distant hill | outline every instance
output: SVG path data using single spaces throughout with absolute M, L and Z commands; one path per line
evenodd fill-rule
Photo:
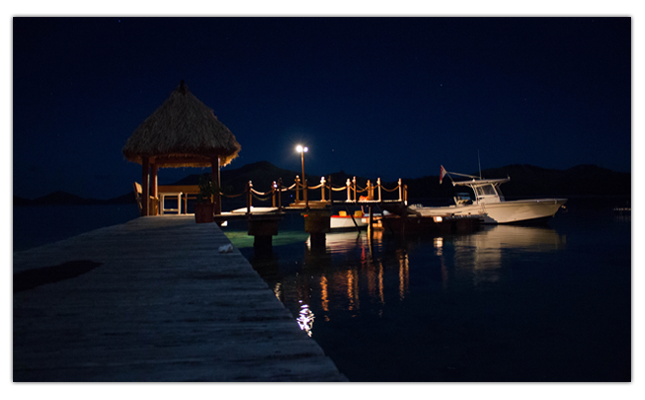
M 236 169 L 226 170 L 222 170 L 220 174 L 222 188 L 229 193 L 235 194 L 240 193 L 245 190 L 247 182 L 251 181 L 255 189 L 259 191 L 268 191 L 275 180 L 281 178 L 284 186 L 293 184 L 296 176 L 301 176 L 300 172 L 292 171 L 280 168 L 267 161 L 259 162 L 248 164 Z M 353 179 L 354 175 L 348 174 L 342 171 L 325 175 L 327 180 L 331 176 L 333 186 L 343 186 L 347 179 Z M 201 175 L 209 177 L 212 173 L 208 172 L 203 174 L 192 174 L 174 183 L 176 185 L 197 185 Z M 316 175 L 314 176 L 306 174 L 309 186 L 315 186 L 320 184 L 320 176 Z M 358 186 L 365 186 L 367 178 L 357 177 Z
M 482 171 L 482 177 L 491 179 L 511 177 L 510 181 L 502 185 L 502 191 L 506 197 L 549 196 L 589 196 L 608 195 L 631 196 L 631 173 L 616 172 L 593 165 L 581 165 L 565 170 L 547 169 L 529 165 L 514 164 L 505 167 L 486 169 Z M 439 186 L 439 175 L 403 180 L 408 186 L 408 194 L 410 198 L 438 197 L 451 197 L 454 190 L 449 177 L 444 177 L 444 183 Z M 462 180 L 467 178 L 453 176 L 454 180 Z M 478 176 L 479 172 L 470 172 L 471 175 Z
M 547 169 L 529 165 L 514 164 L 498 168 L 486 169 L 482 171 L 482 178 L 503 178 L 510 176 L 511 180 L 503 185 L 502 189 L 506 197 L 513 198 L 532 196 L 538 197 L 551 196 L 604 196 L 608 195 L 631 196 L 631 173 L 616 172 L 593 165 L 581 165 L 565 170 Z M 266 161 L 262 161 L 242 166 L 236 169 L 225 169 L 221 171 L 222 188 L 228 193 L 235 194 L 243 192 L 248 181 L 252 181 L 255 189 L 263 192 L 269 190 L 274 180 L 282 178 L 284 186 L 293 184 L 295 177 L 299 172 L 282 169 Z M 59 191 L 31 200 L 14 196 L 14 206 L 31 205 L 55 205 L 68 204 L 72 205 L 95 204 L 135 204 L 135 195 L 131 192 L 107 200 L 87 199 L 66 192 Z M 440 185 L 438 175 L 409 179 L 403 179 L 403 183 L 408 185 L 408 198 L 442 198 L 451 197 L 455 191 L 448 176 L 444 178 L 444 183 Z M 353 179 L 354 175 L 341 171 L 325 175 L 328 181 L 330 176 L 334 187 L 343 186 L 347 179 Z M 211 176 L 209 172 L 204 174 L 191 174 L 173 184 L 179 185 L 198 185 L 200 175 Z M 307 176 L 309 185 L 314 186 L 320 183 L 320 176 Z M 367 178 L 357 177 L 358 186 L 365 187 Z M 386 187 L 391 188 L 397 185 L 393 182 L 382 182 Z M 464 179 L 454 176 L 455 180 Z
M 76 205 L 91 204 L 95 204 L 99 202 L 99 200 L 93 199 L 87 199 L 76 195 L 61 191 L 57 191 L 30 201 L 35 205 Z

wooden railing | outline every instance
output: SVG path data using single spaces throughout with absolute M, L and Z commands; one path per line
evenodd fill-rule
M 273 182 L 269 190 L 262 192 L 255 189 L 251 181 L 248 182 L 244 191 L 234 195 L 219 193 L 224 197 L 232 198 L 245 195 L 247 212 L 251 211 L 254 199 L 263 202 L 271 201 L 272 207 L 277 207 L 281 212 L 284 208 L 282 202 L 282 194 L 291 191 L 295 191 L 295 202 L 289 207 L 294 208 L 303 207 L 307 209 L 313 206 L 323 206 L 334 203 L 357 204 L 370 202 L 374 203 L 389 202 L 407 202 L 407 186 L 399 179 L 396 187 L 389 189 L 383 186 L 379 177 L 374 186 L 369 179 L 365 187 L 359 187 L 355 176 L 352 180 L 347 179 L 344 186 L 332 187 L 331 179 L 327 180 L 323 177 L 319 185 L 309 187 L 306 180 L 302 181 L 297 175 L 295 181 L 291 186 L 284 187 L 281 179 Z M 320 190 L 320 200 L 310 200 L 309 191 L 315 191 Z M 385 199 L 382 192 L 393 193 L 398 191 L 398 199 Z M 342 200 L 334 199 L 333 192 L 346 192 L 346 197 Z M 359 195 L 366 192 L 364 196 Z

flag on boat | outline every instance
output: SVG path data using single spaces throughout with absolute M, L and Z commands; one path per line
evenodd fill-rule
M 440 184 L 442 184 L 443 177 L 447 174 L 447 172 L 443 166 L 441 164 L 440 179 Z

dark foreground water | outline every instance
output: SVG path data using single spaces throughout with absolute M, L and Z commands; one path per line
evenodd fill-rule
M 279 236 L 273 238 L 273 255 L 260 257 L 253 252 L 253 238 L 246 235 L 246 225 L 237 222 L 223 229 L 298 321 L 351 381 L 389 382 L 398 381 L 568 381 L 572 382 L 629 381 L 631 376 L 631 218 L 613 215 L 611 202 L 571 200 L 567 212 L 560 212 L 544 227 L 491 226 L 473 234 L 399 237 L 377 232 L 371 240 L 365 233 L 328 234 L 325 249 L 311 249 L 301 216 L 291 214 L 282 223 Z M 13 211 L 13 246 L 15 251 L 62 239 L 90 230 L 135 219 L 139 211 L 133 206 L 15 207 Z

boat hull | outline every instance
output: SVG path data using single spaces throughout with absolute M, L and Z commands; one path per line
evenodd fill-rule
M 552 199 L 537 199 L 506 201 L 495 203 L 466 205 L 442 207 L 428 207 L 416 208 L 413 211 L 422 216 L 460 215 L 458 216 L 473 215 L 480 215 L 483 224 L 512 224 L 535 223 L 546 221 L 555 215 L 558 210 L 566 203 L 567 199 Z
M 369 225 L 369 216 L 363 216 L 361 217 L 355 216 L 353 221 L 351 216 L 345 216 L 333 215 L 330 219 L 330 227 L 331 231 L 337 232 L 341 231 L 362 230 L 367 230 Z M 382 225 L 381 221 L 382 215 L 380 214 L 375 214 L 373 217 L 373 229 L 382 229 Z
M 330 217 L 330 229 L 333 231 L 340 231 L 357 230 L 355 229 L 363 230 L 367 229 L 368 223 L 366 218 L 360 217 L 354 217 L 353 221 L 351 216 L 339 216 L 335 215 Z

